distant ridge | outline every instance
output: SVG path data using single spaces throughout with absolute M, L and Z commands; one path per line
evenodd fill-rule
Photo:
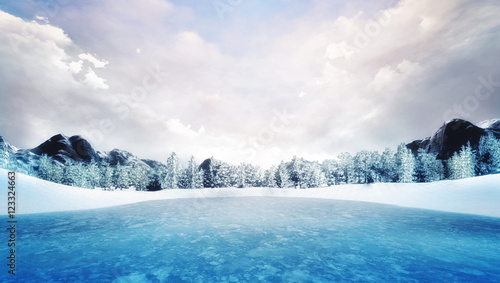
M 419 149 L 424 149 L 425 151 L 436 155 L 438 159 L 445 160 L 451 157 L 456 152 L 460 151 L 461 147 L 470 143 L 473 148 L 477 148 L 481 137 L 491 133 L 500 139 L 500 119 L 489 120 L 479 123 L 482 127 L 475 125 L 468 121 L 461 119 L 453 119 L 446 122 L 430 137 L 420 140 L 415 140 L 406 145 L 415 155 Z
M 102 151 L 96 151 L 88 141 L 79 135 L 68 137 L 63 134 L 58 134 L 53 136 L 35 148 L 29 149 L 18 149 L 9 144 L 1 135 L 0 138 L 0 145 L 7 149 L 9 156 L 13 156 L 17 161 L 26 164 L 36 164 L 42 155 L 46 155 L 50 157 L 55 161 L 64 164 L 71 162 L 79 162 L 90 163 L 92 160 L 98 162 L 108 162 L 111 166 L 115 166 L 119 163 L 124 166 L 132 166 L 136 165 L 145 166 L 153 168 L 164 166 L 161 162 L 147 159 L 141 159 L 128 151 L 117 149 L 108 152 Z
M 115 167 L 118 163 L 124 166 L 133 166 L 135 165 L 146 166 L 153 168 L 164 167 L 164 164 L 156 160 L 142 159 L 127 151 L 118 149 L 106 152 L 102 151 L 96 151 L 88 141 L 79 135 L 68 137 L 62 134 L 57 134 L 33 149 L 18 149 L 10 144 L 0 135 L 0 147 L 5 148 L 9 155 L 15 157 L 18 162 L 36 164 L 41 155 L 46 155 L 58 162 L 65 164 L 68 162 L 83 162 L 88 163 L 93 160 L 97 162 L 106 162 Z M 470 143 L 473 148 L 477 148 L 480 138 L 490 133 L 500 139 L 500 119 L 495 119 L 484 121 L 475 125 L 468 121 L 461 119 L 453 119 L 444 123 L 432 136 L 410 142 L 406 146 L 415 154 L 421 149 L 436 155 L 438 159 L 446 160 L 452 156 L 456 152 L 460 151 L 461 147 Z M 206 161 L 199 168 L 207 166 Z

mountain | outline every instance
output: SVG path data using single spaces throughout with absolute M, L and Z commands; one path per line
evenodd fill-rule
M 61 134 L 57 134 L 37 147 L 30 150 L 33 153 L 40 156 L 44 154 L 62 163 L 65 163 L 69 161 L 84 162 L 89 162 L 93 160 L 99 161 L 99 157 L 88 141 L 79 136 L 73 136 L 69 138 Z
M 9 155 L 16 152 L 18 149 L 13 146 L 9 143 L 1 136 L 0 137 L 0 148 L 4 149 Z
M 112 151 L 104 152 L 98 152 L 101 161 L 105 161 L 111 165 L 111 166 L 115 166 L 119 163 L 124 166 L 136 166 L 136 165 L 148 167 L 155 168 L 165 167 L 165 165 L 159 161 L 147 159 L 141 159 L 133 154 L 127 151 L 118 149 L 113 149 Z
M 107 161 L 111 166 L 115 166 L 119 163 L 124 166 L 131 166 L 138 165 L 146 167 L 155 168 L 165 167 L 165 165 L 158 161 L 146 159 L 142 159 L 125 150 L 116 149 L 106 152 L 96 151 L 88 141 L 82 137 L 77 135 L 69 137 L 62 134 L 57 134 L 52 137 L 35 148 L 29 149 L 18 149 L 11 145 L 0 135 L 0 148 L 4 148 L 8 155 L 14 157 L 18 163 L 29 164 L 37 164 L 40 156 L 45 155 L 60 163 L 65 164 L 69 162 L 81 162 L 88 163 L 93 160 L 97 162 Z
M 477 124 L 481 126 L 477 126 L 463 119 L 454 119 L 444 123 L 436 132 L 433 136 L 420 140 L 416 140 L 406 145 L 415 155 L 419 149 L 424 149 L 425 151 L 436 155 L 438 159 L 445 160 L 451 157 L 456 152 L 460 151 L 461 147 L 470 143 L 473 148 L 477 148 L 480 138 L 490 133 L 494 134 L 498 138 L 500 138 L 500 119 L 485 121 Z

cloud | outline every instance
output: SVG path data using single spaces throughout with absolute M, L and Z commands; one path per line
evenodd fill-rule
M 90 54 L 87 54 L 83 53 L 78 55 L 78 58 L 85 60 L 93 64 L 95 68 L 105 68 L 106 66 L 109 62 L 104 60 L 100 60 L 98 59 L 94 56 Z
M 76 57 L 72 52 L 78 48 L 62 29 L 48 24 L 43 24 L 33 21 L 25 21 L 0 10 L 0 41 L 4 43 L 0 45 L 0 88 L 1 98 L 0 111 L 2 115 L 0 126 L 1 134 L 7 136 L 14 143 L 21 147 L 34 147 L 33 141 L 40 141 L 58 132 L 65 130 L 71 132 L 73 127 L 90 115 L 95 107 L 92 100 L 86 96 L 90 88 L 85 85 L 89 83 L 96 87 L 104 87 L 90 68 L 85 79 L 74 76 L 81 71 L 83 62 Z
M 0 39 L 10 44 L 0 45 L 0 88 L 5 98 L 0 110 L 14 120 L 15 128 L 2 119 L 0 132 L 13 137 L 13 142 L 21 146 L 27 145 L 29 140 L 40 140 L 59 131 L 86 133 L 99 149 L 124 148 L 145 157 L 164 160 L 171 150 L 182 156 L 193 154 L 199 159 L 211 156 L 236 163 L 251 160 L 265 165 L 298 155 L 319 159 L 336 156 L 340 151 L 377 150 L 429 135 L 441 125 L 443 113 L 473 93 L 480 76 L 500 78 L 500 68 L 497 63 L 500 6 L 496 3 L 485 1 L 380 1 L 376 2 L 352 1 L 348 3 L 313 1 L 309 5 L 293 0 L 284 5 L 248 2 L 235 10 L 222 22 L 210 3 L 206 5 L 156 0 L 123 2 L 112 0 L 106 1 L 69 2 L 47 23 L 34 22 L 0 12 Z M 477 121 L 499 116 L 500 98 L 494 95 L 468 118 Z M 272 126 L 277 117 L 276 111 L 294 116 L 279 132 Z
M 83 82 L 88 85 L 92 87 L 94 89 L 108 89 L 109 87 L 106 83 L 104 79 L 98 76 L 97 75 L 93 70 L 89 69 L 85 76 L 85 80 Z

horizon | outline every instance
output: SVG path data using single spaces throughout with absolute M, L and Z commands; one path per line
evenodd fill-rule
M 319 161 L 336 157 L 340 152 L 379 151 L 430 136 L 449 119 L 460 118 L 475 124 L 500 117 L 500 67 L 497 62 L 500 45 L 500 4 L 487 1 L 452 1 L 437 4 L 432 1 L 358 1 L 341 2 L 284 0 L 269 3 L 257 0 L 195 2 L 175 0 L 132 1 L 124 5 L 117 1 L 76 1 L 46 6 L 43 1 L 25 0 L 0 5 L 0 114 L 0 132 L 13 146 L 32 149 L 58 133 L 82 135 L 97 151 L 126 150 L 141 158 L 163 161 L 174 151 L 184 163 L 192 154 L 199 162 L 211 157 L 234 164 L 245 162 L 267 167 L 296 156 Z
M 74 136 L 81 137 L 86 140 L 83 136 L 78 134 L 72 135 L 67 135 L 63 133 L 58 133 L 52 135 L 48 138 L 31 147 L 25 148 L 19 148 L 15 145 L 11 143 L 4 136 L 0 134 L 0 138 L 2 138 L 10 145 L 14 147 L 18 150 L 30 150 L 35 148 L 48 141 L 56 136 L 61 135 L 68 139 Z M 191 155 L 189 158 L 178 158 L 183 167 L 188 163 L 190 158 L 194 156 L 196 163 L 202 163 L 206 160 L 211 158 L 234 165 L 239 165 L 236 163 L 232 163 L 221 159 L 216 156 L 204 157 L 197 159 L 196 156 Z M 93 149 L 97 152 L 108 153 L 115 150 L 126 151 L 132 154 L 142 160 L 154 160 L 165 164 L 165 160 L 161 160 L 152 158 L 144 158 L 134 153 L 124 149 L 118 148 L 114 148 L 110 150 L 101 150 L 96 148 L 90 143 Z M 500 121 L 500 118 L 495 118 L 482 121 L 478 123 L 473 123 L 464 119 L 457 118 L 453 118 L 443 123 L 442 127 L 454 120 L 463 120 L 472 124 L 480 128 L 488 128 L 480 124 L 487 122 L 488 126 L 492 122 L 496 122 Z M 264 165 L 260 164 L 256 164 L 262 169 L 268 169 L 273 166 L 277 166 L 281 162 L 288 162 L 295 157 L 302 158 L 304 157 L 299 155 L 295 156 L 287 160 L 274 160 L 273 162 Z M 407 145 L 413 142 L 426 139 L 431 138 L 440 130 L 438 128 L 434 133 L 428 136 L 414 140 L 401 142 L 397 145 L 403 143 Z M 340 158 L 338 156 L 334 156 L 330 158 L 312 160 L 304 159 L 308 161 L 321 163 L 328 160 L 337 160 Z M 357 153 L 366 149 L 362 149 L 356 152 L 346 152 L 353 156 Z M 387 146 L 383 150 L 389 149 L 395 151 L 397 149 Z M 375 150 L 368 150 L 371 152 L 376 152 L 380 153 L 383 151 Z M 169 152 L 168 157 L 171 154 L 176 152 Z

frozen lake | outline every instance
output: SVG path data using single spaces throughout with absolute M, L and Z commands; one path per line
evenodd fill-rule
M 81 211 L 18 215 L 18 262 L 16 279 L 20 282 L 269 282 L 315 282 L 348 281 L 373 282 L 417 281 L 450 282 L 500 282 L 500 218 L 442 212 L 370 203 L 334 200 L 297 198 L 251 197 L 234 198 L 207 198 L 152 201 L 109 208 Z M 4 266 L 0 281 L 7 282 L 12 278 Z M 5 244 L 0 249 L 2 257 L 8 254 Z

